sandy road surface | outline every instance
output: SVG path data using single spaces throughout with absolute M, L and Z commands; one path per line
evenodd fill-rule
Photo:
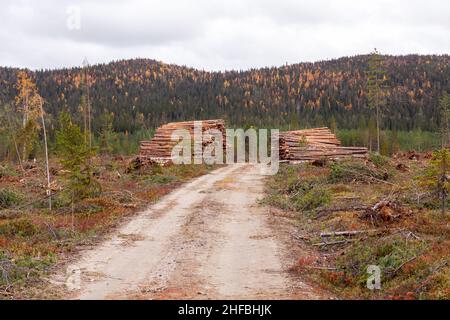
M 190 299 L 313 299 L 322 297 L 318 292 L 290 274 L 287 269 L 292 262 L 287 241 L 283 241 L 278 225 L 271 222 L 268 210 L 257 203 L 263 192 L 263 179 L 257 167 L 245 164 L 224 167 L 194 180 L 163 198 L 156 204 L 134 218 L 97 247 L 83 252 L 80 259 L 68 267 L 72 270 L 78 268 L 81 272 L 80 289 L 72 291 L 68 297 L 78 299 L 164 299 L 169 298 Z

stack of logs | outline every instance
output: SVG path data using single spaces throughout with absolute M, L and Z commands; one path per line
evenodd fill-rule
M 367 152 L 367 148 L 359 147 L 342 147 L 340 142 L 328 127 L 323 127 L 317 128 L 302 130 L 282 132 L 279 133 L 280 160 L 299 161 L 311 161 L 323 159 L 336 159 L 352 157 L 357 158 L 362 158 L 366 156 Z
M 338 159 L 351 157 L 356 158 L 364 158 L 367 154 L 367 148 L 359 147 L 342 147 L 340 142 L 332 132 L 325 127 L 311 129 L 281 132 L 279 134 L 279 147 L 281 160 L 297 161 L 311 161 L 325 159 Z M 180 142 L 177 140 L 172 140 L 172 133 L 176 130 L 183 129 L 188 131 L 191 135 L 192 143 L 194 139 L 194 121 L 186 121 L 182 122 L 172 122 L 159 127 L 151 141 L 141 141 L 139 158 L 142 160 L 156 162 L 164 164 L 169 163 L 171 159 L 172 148 Z M 214 137 L 205 135 L 205 131 L 212 129 L 216 129 L 222 133 L 223 143 L 223 150 L 226 151 L 226 134 L 224 121 L 220 119 L 214 120 L 206 120 L 198 121 L 202 126 L 202 152 L 205 147 L 214 142 Z M 192 156 L 195 156 L 193 147 L 192 149 Z
M 186 121 L 182 122 L 174 122 L 163 125 L 157 129 L 154 136 L 151 141 L 140 141 L 140 152 L 139 157 L 142 158 L 152 159 L 156 161 L 164 163 L 165 162 L 170 161 L 173 147 L 179 143 L 179 140 L 172 140 L 172 133 L 176 130 L 184 129 L 190 132 L 192 143 L 194 140 L 194 121 Z M 225 125 L 224 120 L 220 119 L 215 120 L 199 120 L 195 122 L 201 123 L 202 133 L 202 143 L 203 149 L 208 145 L 214 142 L 214 138 L 205 134 L 205 131 L 212 129 L 216 129 L 222 132 L 223 144 L 224 151 L 226 147 L 225 138 Z M 190 149 L 194 152 L 194 148 Z M 193 152 L 192 156 L 194 156 Z

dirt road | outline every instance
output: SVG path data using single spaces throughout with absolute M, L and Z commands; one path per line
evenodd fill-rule
M 77 299 L 162 299 L 170 298 L 187 299 L 310 299 L 322 298 L 321 294 L 288 272 L 289 267 L 297 257 L 290 256 L 288 242 L 283 240 L 279 226 L 271 222 L 269 210 L 258 204 L 258 199 L 262 197 L 264 177 L 260 175 L 257 167 L 244 164 L 223 167 L 207 175 L 196 179 L 170 194 L 144 212 L 135 217 L 100 245 L 83 253 L 78 261 L 69 266 L 70 270 L 81 270 L 80 289 L 71 292 L 70 297 Z

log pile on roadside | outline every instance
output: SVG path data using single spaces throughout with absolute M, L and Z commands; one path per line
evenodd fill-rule
M 298 161 L 311 161 L 323 159 L 360 158 L 367 156 L 367 148 L 361 147 L 342 147 L 341 143 L 328 127 L 317 128 L 282 132 L 279 133 L 279 140 L 280 160 Z
M 190 132 L 192 141 L 194 141 L 194 121 L 186 121 L 182 122 L 174 122 L 163 125 L 157 129 L 153 138 L 151 141 L 140 141 L 140 147 L 139 158 L 148 158 L 160 163 L 170 162 L 171 158 L 171 153 L 174 146 L 178 144 L 178 140 L 172 140 L 172 133 L 177 130 L 183 129 Z M 195 121 L 201 123 L 202 127 L 202 143 L 203 149 L 208 145 L 214 142 L 214 138 L 204 134 L 208 130 L 215 129 L 222 132 L 223 144 L 224 151 L 226 147 L 225 140 L 225 124 L 223 119 L 216 119 L 214 120 L 207 120 Z M 191 148 L 193 153 L 192 156 L 194 156 L 194 148 Z
M 326 159 L 359 158 L 364 158 L 367 154 L 367 148 L 359 147 L 342 147 L 340 142 L 330 129 L 325 127 L 301 130 L 281 132 L 279 134 L 279 142 L 280 160 L 297 161 L 314 161 Z M 186 121 L 182 122 L 172 122 L 159 127 L 151 141 L 140 141 L 139 164 L 147 163 L 149 161 L 164 165 L 171 163 L 171 155 L 173 148 L 180 142 L 172 139 L 172 134 L 177 130 L 183 129 L 188 131 L 191 135 L 192 143 L 194 138 L 195 121 Z M 220 119 L 197 121 L 201 123 L 202 139 L 202 152 L 206 147 L 214 142 L 214 137 L 205 134 L 207 130 L 215 129 L 221 132 L 223 140 L 223 150 L 226 151 L 226 134 L 224 121 Z M 192 153 L 192 157 L 194 157 L 195 148 L 191 148 Z

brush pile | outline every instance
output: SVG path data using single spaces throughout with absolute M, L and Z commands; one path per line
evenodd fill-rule
M 177 140 L 172 140 L 172 133 L 177 130 L 183 129 L 188 131 L 191 135 L 192 142 L 194 139 L 194 121 L 185 121 L 183 122 L 174 122 L 163 125 L 157 129 L 153 138 L 151 141 L 140 141 L 140 149 L 139 158 L 149 158 L 155 161 L 164 163 L 170 160 L 173 147 L 180 142 Z M 225 141 L 225 122 L 221 119 L 217 119 L 215 120 L 205 120 L 195 121 L 201 123 L 202 135 L 202 143 L 203 149 L 210 144 L 214 142 L 214 137 L 204 134 L 208 130 L 215 129 L 222 132 L 224 151 L 226 146 Z M 192 148 L 192 154 L 194 157 L 194 148 Z
M 337 159 L 353 157 L 356 158 L 364 158 L 367 154 L 367 148 L 359 147 L 342 147 L 340 142 L 328 127 L 322 127 L 321 128 L 317 128 L 302 130 L 279 132 L 279 140 L 280 160 L 298 161 L 312 161 L 326 158 L 329 159 Z

